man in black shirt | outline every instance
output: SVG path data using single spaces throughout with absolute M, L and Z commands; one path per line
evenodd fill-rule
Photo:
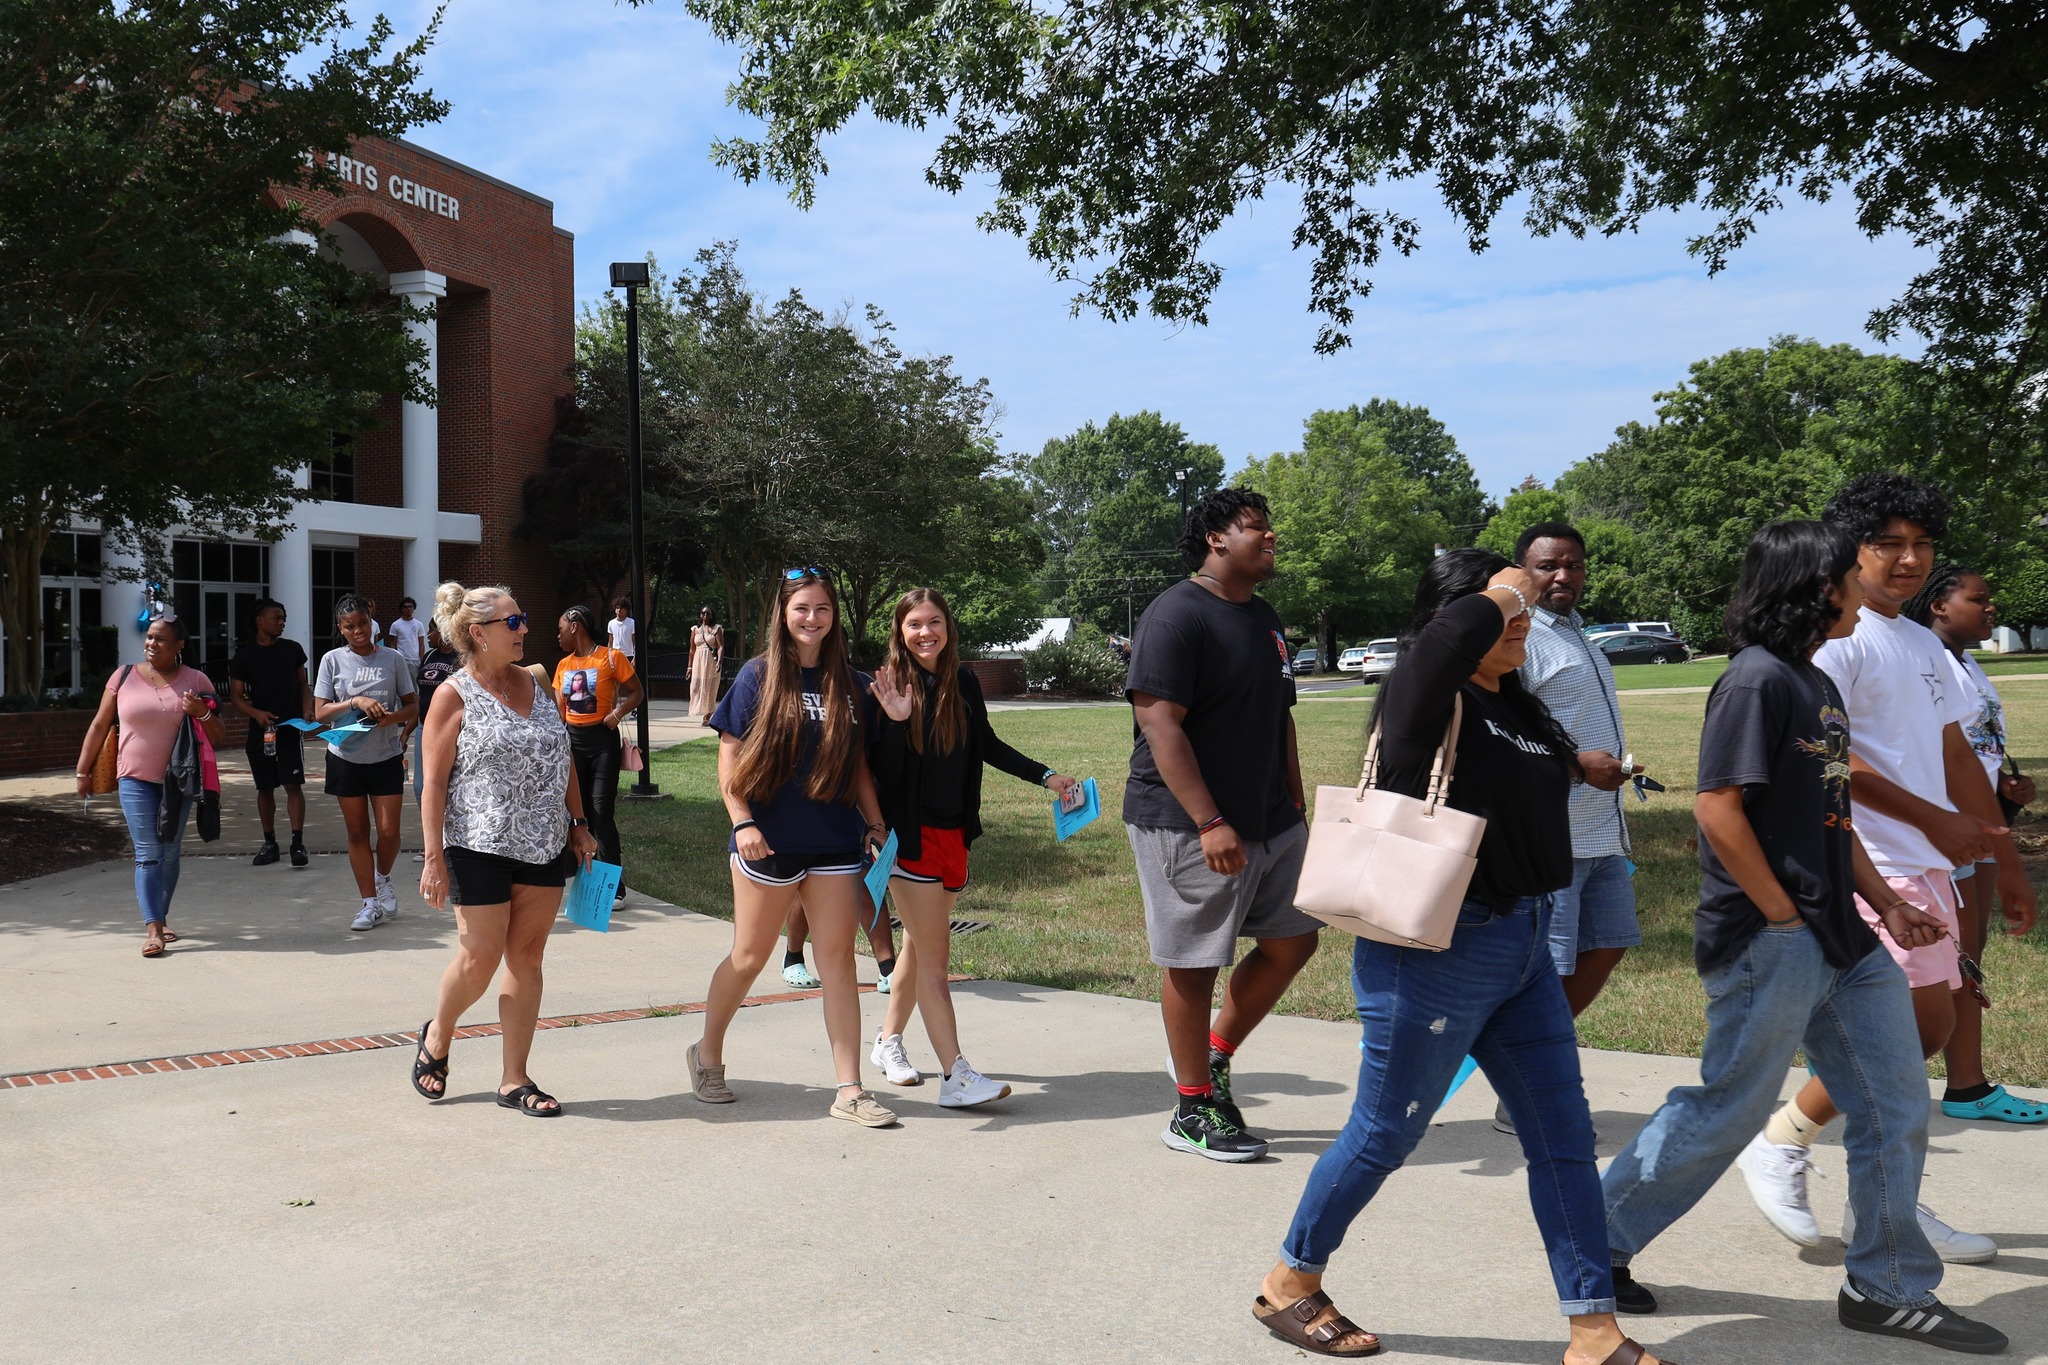
M 242 643 L 230 665 L 231 704 L 250 719 L 246 752 L 255 783 L 264 843 L 252 862 L 259 867 L 279 861 L 280 854 L 274 831 L 276 808 L 275 789 L 281 785 L 286 789 L 288 814 L 292 829 L 291 862 L 294 867 L 306 867 L 310 861 L 302 839 L 305 814 L 302 732 L 283 724 L 287 719 L 312 717 L 312 701 L 305 650 L 296 642 L 281 637 L 287 621 L 283 605 L 264 597 L 256 602 L 253 615 L 254 639 Z
M 1247 1132 L 1230 1090 L 1229 1060 L 1315 952 L 1319 924 L 1292 904 L 1306 845 L 1302 787 L 1291 708 L 1296 697 L 1281 621 L 1254 588 L 1274 574 L 1275 539 L 1261 494 L 1228 488 L 1188 511 L 1180 551 L 1194 578 L 1171 586 L 1146 609 L 1133 638 L 1127 692 L 1134 709 L 1134 748 L 1122 811 L 1136 859 L 1153 961 L 1165 968 L 1162 1009 L 1180 1099 L 1162 1138 L 1168 1146 L 1223 1161 L 1253 1161 L 1265 1153 L 1266 1142 Z M 1216 974 L 1233 961 L 1240 936 L 1256 942 L 1230 975 L 1222 1009 L 1210 1020 Z

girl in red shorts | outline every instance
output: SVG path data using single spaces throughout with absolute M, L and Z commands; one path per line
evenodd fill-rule
M 994 733 L 976 677 L 960 665 L 954 619 L 942 594 L 930 588 L 913 588 L 897 602 L 886 662 L 873 681 L 872 695 L 881 713 L 870 747 L 870 762 L 885 821 L 899 836 L 899 857 L 890 888 L 908 939 L 900 950 L 885 1020 L 870 1056 L 892 1085 L 910 1086 L 922 1079 L 905 1054 L 902 1035 L 914 1006 L 919 1008 L 942 1069 L 940 1105 L 963 1108 L 1006 1097 L 1011 1088 L 977 1073 L 961 1053 L 948 981 L 951 910 L 968 880 L 968 848 L 981 832 L 979 815 L 983 763 L 1064 795 L 1074 782 L 1017 751 Z

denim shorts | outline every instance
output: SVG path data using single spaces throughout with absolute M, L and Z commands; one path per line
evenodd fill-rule
M 1607 855 L 1598 858 L 1573 858 L 1573 880 L 1569 887 L 1556 891 L 1548 943 L 1559 975 L 1574 975 L 1579 955 L 1597 949 L 1634 947 L 1642 942 L 1629 861 L 1624 855 Z

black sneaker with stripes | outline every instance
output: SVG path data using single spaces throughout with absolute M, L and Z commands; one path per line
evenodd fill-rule
M 1838 1318 L 1842 1326 L 1857 1331 L 1903 1338 L 1958 1352 L 1989 1355 L 2003 1352 L 2009 1343 L 2006 1335 L 1986 1324 L 1970 1319 L 1936 1300 L 1921 1308 L 1891 1308 L 1868 1298 L 1846 1283 L 1838 1295 Z

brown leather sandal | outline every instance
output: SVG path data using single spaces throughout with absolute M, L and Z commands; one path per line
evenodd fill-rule
M 1601 1365 L 1638 1365 L 1647 1355 L 1646 1349 L 1632 1339 L 1625 1337 L 1623 1343 L 1618 1347 L 1603 1361 Z M 1678 1362 L 1661 1357 L 1663 1365 L 1678 1365 Z
M 1359 1327 L 1340 1314 L 1312 1330 L 1308 1325 L 1333 1304 L 1326 1292 L 1319 1290 L 1284 1307 L 1275 1306 L 1262 1295 L 1255 1299 L 1254 1316 L 1274 1335 L 1313 1354 L 1332 1357 L 1355 1358 L 1376 1355 L 1383 1348 L 1379 1337 Z M 1366 1337 L 1367 1344 L 1357 1348 L 1337 1349 L 1335 1343 L 1352 1334 Z

